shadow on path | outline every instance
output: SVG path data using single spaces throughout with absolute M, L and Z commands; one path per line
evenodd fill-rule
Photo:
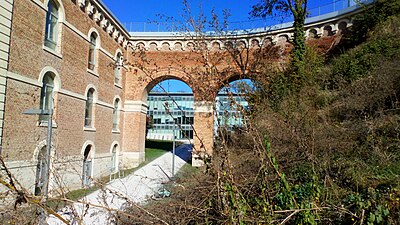
M 175 150 L 176 156 L 180 157 L 183 160 L 187 162 L 189 162 L 191 161 L 192 153 L 192 145 L 190 144 L 185 144 L 178 146 Z

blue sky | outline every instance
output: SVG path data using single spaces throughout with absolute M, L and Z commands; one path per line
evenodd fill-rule
M 146 0 L 142 1 L 128 0 L 102 0 L 106 5 L 125 27 L 130 31 L 157 31 L 154 24 L 153 25 L 147 24 L 145 29 L 142 22 L 155 22 L 153 21 L 165 22 L 165 19 L 160 19 L 157 15 L 159 14 L 168 16 L 172 16 L 177 19 L 181 18 L 183 10 L 182 0 Z M 251 18 L 256 21 L 250 22 L 249 13 L 253 7 L 259 0 L 186 0 L 189 4 L 194 16 L 198 15 L 200 4 L 202 7 L 202 11 L 209 17 L 211 10 L 214 9 L 220 16 L 223 9 L 228 9 L 231 15 L 229 19 L 231 27 L 237 28 L 235 29 L 260 27 L 259 24 L 265 24 L 266 21 L 262 21 L 258 19 Z M 309 0 L 308 7 L 311 14 L 314 15 L 343 7 L 349 0 Z M 275 21 L 267 21 L 273 23 L 281 22 L 282 18 L 274 18 Z M 315 8 L 320 5 L 320 9 Z
M 179 16 L 182 11 L 182 0 L 147 0 L 143 1 L 123 0 L 102 0 L 107 6 L 118 18 L 122 22 L 144 22 L 157 19 L 156 14 L 162 14 L 170 16 Z M 241 0 L 188 0 L 188 2 L 194 11 L 199 8 L 200 2 L 202 2 L 203 10 L 205 13 L 211 11 L 215 7 L 216 12 L 220 12 L 224 9 L 229 9 L 232 15 L 232 21 L 247 20 L 248 18 L 248 14 L 251 10 L 251 5 L 253 5 L 259 0 L 249 0 L 245 1 Z

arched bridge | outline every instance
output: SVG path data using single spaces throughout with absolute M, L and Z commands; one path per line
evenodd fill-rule
M 124 142 L 126 146 L 137 146 L 144 152 L 147 103 L 147 94 L 158 83 L 167 79 L 175 79 L 183 81 L 192 88 L 195 101 L 194 114 L 194 165 L 198 155 L 211 154 L 213 146 L 213 133 L 214 123 L 213 106 L 215 97 L 219 89 L 228 82 L 250 76 L 257 75 L 257 66 L 262 61 L 269 61 L 283 65 L 287 61 L 291 46 L 291 41 L 293 37 L 293 30 L 291 22 L 274 26 L 269 29 L 263 28 L 233 32 L 226 34 L 210 35 L 187 33 L 170 33 L 166 32 L 132 33 L 128 45 L 129 53 L 126 61 L 129 68 L 126 78 L 125 94 L 126 98 L 124 109 L 125 109 Z M 324 52 L 334 45 L 352 24 L 352 17 L 360 11 L 361 7 L 355 5 L 345 9 L 306 19 L 305 32 L 307 42 L 315 44 Z

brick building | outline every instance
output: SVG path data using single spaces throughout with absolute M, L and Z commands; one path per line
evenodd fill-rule
M 54 109 L 53 118 L 53 136 L 51 146 L 51 164 L 50 188 L 56 190 L 58 186 L 65 184 L 69 187 L 79 187 L 91 177 L 95 178 L 106 175 L 124 165 L 135 168 L 143 159 L 143 154 L 124 162 L 122 147 L 124 116 L 123 105 L 126 68 L 121 64 L 126 55 L 127 42 L 129 34 L 99 1 L 40 0 L 1 0 L 0 8 L 1 50 L 0 70 L 1 84 L 0 92 L 2 131 L 1 141 L 2 147 L 1 154 L 10 170 L 27 189 L 34 191 L 40 188 L 43 174 L 44 158 L 47 142 L 47 115 L 26 115 L 22 113 L 29 109 Z

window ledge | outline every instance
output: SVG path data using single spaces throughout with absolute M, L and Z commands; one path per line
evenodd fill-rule
M 112 133 L 116 134 L 120 134 L 120 130 L 118 129 L 114 129 L 113 128 Z
M 38 121 L 37 124 L 38 127 L 48 127 L 48 122 L 46 121 Z M 52 128 L 56 128 L 58 127 L 55 121 L 53 119 L 52 124 Z
M 83 130 L 86 131 L 92 132 L 96 132 L 96 128 L 94 127 L 83 127 Z
M 121 89 L 122 89 L 122 86 L 120 84 L 116 83 L 114 83 L 115 86 Z
M 43 46 L 43 50 L 44 50 L 49 53 L 61 59 L 63 58 L 62 54 L 61 54 L 55 50 L 52 49 L 44 45 Z
M 99 74 L 94 71 L 87 68 L 87 72 L 97 77 L 99 77 Z

